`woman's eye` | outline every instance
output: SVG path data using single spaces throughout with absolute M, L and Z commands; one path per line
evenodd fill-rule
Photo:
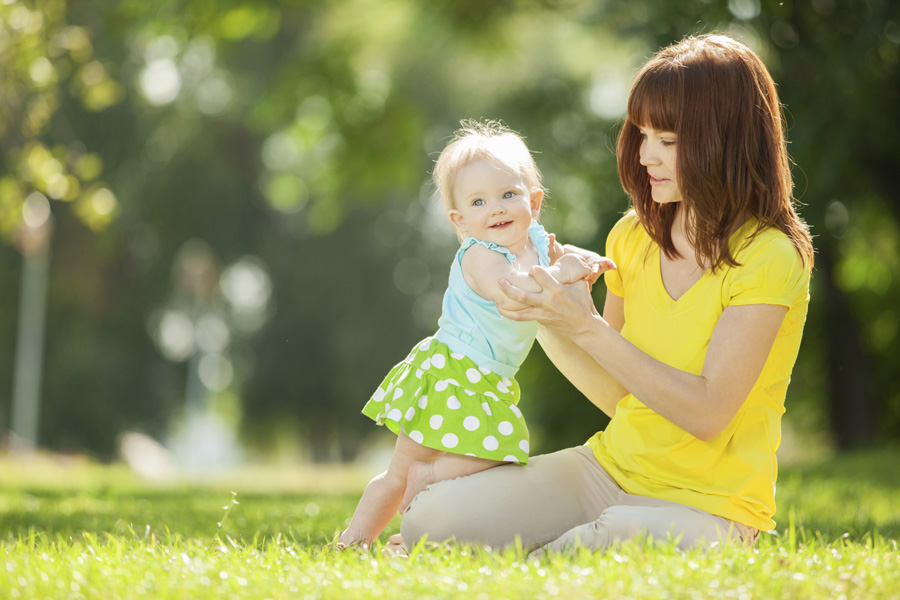
M 675 146 L 676 142 L 673 140 L 662 140 L 661 143 L 664 147 L 670 147 Z

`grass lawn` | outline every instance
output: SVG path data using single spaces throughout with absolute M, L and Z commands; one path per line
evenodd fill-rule
M 409 560 L 383 556 L 379 549 L 334 553 L 328 543 L 352 512 L 366 477 L 352 470 L 263 468 L 166 485 L 144 482 L 121 466 L 102 466 L 75 459 L 0 457 L 0 598 L 167 598 L 463 598 L 470 599 L 567 598 L 900 598 L 900 471 L 897 451 L 884 450 L 783 469 L 778 485 L 778 535 L 763 535 L 755 549 L 731 548 L 708 552 L 677 552 L 669 543 L 652 546 L 625 545 L 604 553 L 583 553 L 529 561 L 520 553 L 448 546 L 415 549 Z M 396 531 L 399 521 L 395 520 L 387 533 Z

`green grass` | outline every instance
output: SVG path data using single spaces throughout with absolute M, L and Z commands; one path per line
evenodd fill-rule
M 352 512 L 366 475 L 357 471 L 326 469 L 259 469 L 166 485 L 144 482 L 120 466 L 104 466 L 73 460 L 0 458 L 0 598 L 301 598 L 510 598 L 897 598 L 900 594 L 900 470 L 896 466 L 896 452 L 884 451 L 840 457 L 783 470 L 779 483 L 778 535 L 764 535 L 754 550 L 730 547 L 714 551 L 678 552 L 671 544 L 645 545 L 630 543 L 601 554 L 587 552 L 532 561 L 516 551 L 494 552 L 472 547 L 418 547 L 407 560 L 382 555 L 378 546 L 368 551 L 332 552 L 328 543 Z M 397 519 L 387 533 L 397 531 Z

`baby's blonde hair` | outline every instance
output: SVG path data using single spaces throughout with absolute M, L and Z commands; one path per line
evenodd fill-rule
M 543 191 L 541 174 L 533 158 L 522 137 L 498 120 L 479 121 L 467 119 L 460 122 L 461 126 L 437 159 L 432 175 L 436 190 L 446 211 L 456 208 L 453 199 L 453 187 L 457 173 L 466 166 L 478 160 L 489 160 L 522 176 L 528 186 L 530 193 L 540 190 Z

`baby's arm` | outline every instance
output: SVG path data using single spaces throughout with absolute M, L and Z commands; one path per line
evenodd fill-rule
M 498 303 L 511 310 L 516 310 L 527 308 L 527 306 L 514 301 L 504 294 L 499 285 L 500 279 L 505 279 L 520 289 L 531 292 L 540 292 L 543 288 L 526 272 L 520 272 L 501 254 L 476 243 L 468 249 L 463 256 L 461 262 L 462 273 L 466 281 L 476 294 L 485 299 Z

